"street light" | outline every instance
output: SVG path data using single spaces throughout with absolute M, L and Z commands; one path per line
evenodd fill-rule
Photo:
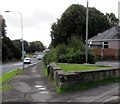
M 22 58 L 23 62 L 23 70 L 24 68 L 24 46 L 23 33 L 23 22 L 22 13 L 18 11 L 4 11 L 8 13 L 11 12 L 19 13 L 21 18 L 21 28 L 22 40 L 22 56 L 23 60 Z
M 86 13 L 86 46 L 85 55 L 86 53 L 85 57 L 86 59 L 86 63 L 88 63 L 88 12 L 89 14 L 88 7 L 88 0 L 87 0 L 87 4 Z

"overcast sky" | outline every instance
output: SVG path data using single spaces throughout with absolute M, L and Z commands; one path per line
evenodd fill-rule
M 21 39 L 21 25 L 20 20 L 21 22 L 20 14 L 16 12 L 5 13 L 3 12 L 7 10 L 12 11 L 18 11 L 22 13 L 23 19 L 23 30 L 24 40 L 27 40 L 28 42 L 35 41 L 37 40 L 42 42 L 45 46 L 49 46 L 49 45 L 51 41 L 50 34 L 51 28 L 51 24 L 54 22 L 56 22 L 57 18 L 60 18 L 62 14 L 70 5 L 75 4 L 80 4 L 85 6 L 86 8 L 86 4 L 87 0 L 2 0 L 1 3 L 0 13 L 4 16 L 4 18 L 6 21 L 7 29 L 6 27 L 7 32 L 7 36 L 11 38 L 10 39 L 14 40 L 15 39 Z M 94 7 L 99 10 L 103 13 L 114 13 L 118 18 L 118 1 L 120 1 L 120 0 L 89 0 L 89 5 L 90 7 Z

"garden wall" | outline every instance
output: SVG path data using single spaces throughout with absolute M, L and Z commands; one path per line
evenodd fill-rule
M 69 72 L 65 72 L 55 64 L 53 62 L 52 65 L 51 63 L 47 69 L 47 72 L 49 77 L 56 82 L 57 87 L 65 87 L 74 86 L 79 84 L 83 84 L 87 82 L 93 81 L 97 81 L 102 80 L 108 78 L 115 78 L 119 77 L 120 71 L 120 69 L 119 68 L 115 68 L 99 69 L 93 70 L 77 71 Z

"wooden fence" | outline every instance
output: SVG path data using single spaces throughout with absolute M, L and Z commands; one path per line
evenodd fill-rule
M 97 58 L 97 59 L 102 60 L 116 60 L 120 59 L 120 49 L 106 48 L 105 49 L 95 48 L 96 49 L 92 49 L 92 50 L 94 54 Z

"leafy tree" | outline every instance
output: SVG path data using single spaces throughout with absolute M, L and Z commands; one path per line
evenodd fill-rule
M 19 38 L 18 40 L 14 40 L 12 41 L 15 46 L 21 51 L 22 51 L 22 47 L 21 49 L 22 45 L 21 40 Z
M 45 48 L 42 43 L 43 42 L 37 41 L 33 41 L 35 42 L 30 42 L 29 45 L 29 52 L 32 52 L 33 53 L 37 51 L 43 51 Z
M 114 13 L 109 13 L 111 14 L 107 13 L 106 14 L 107 18 L 111 27 L 116 26 L 117 26 L 119 21 L 116 17 Z
M 82 40 L 75 36 L 72 36 L 70 42 L 70 44 L 68 45 L 63 44 L 59 44 L 56 48 L 53 48 L 49 51 L 51 52 L 46 53 L 43 59 L 44 64 L 47 65 L 52 62 L 68 63 L 76 63 L 81 64 L 85 63 L 85 55 L 84 50 L 85 52 L 84 42 L 83 44 Z M 88 62 L 92 64 L 95 63 L 95 58 L 91 51 L 90 50 L 88 55 L 89 59 Z
M 43 42 L 38 41 L 30 42 L 30 43 L 24 40 L 24 50 L 28 53 L 33 53 L 37 51 L 41 51 L 45 49 L 42 43 Z M 21 51 L 22 51 L 22 41 L 18 40 L 13 40 L 14 45 Z
M 43 43 L 39 41 L 35 41 L 35 44 L 37 48 L 37 51 L 43 51 L 45 48 L 43 44 L 41 44 Z
M 14 59 L 20 59 L 21 57 L 21 53 L 17 47 L 15 47 L 15 46 L 12 42 L 8 37 L 4 36 L 3 38 L 2 45 L 2 57 L 3 61 Z
M 2 20 L 2 24 L 1 22 L 0 24 L 2 28 L 2 60 L 3 62 L 6 61 L 14 59 L 20 59 L 21 57 L 21 52 L 17 49 L 19 48 L 16 48 L 12 42 L 6 35 L 6 29 L 5 31 L 6 24 L 4 19 L 1 15 L 0 18 Z
M 68 40 L 69 41 L 72 35 L 73 37 L 74 35 L 80 37 L 78 38 L 82 38 L 85 42 L 86 26 L 86 8 L 84 6 L 76 4 L 74 4 L 69 7 L 68 8 L 62 15 L 60 19 L 57 20 L 57 22 L 52 24 L 51 29 L 52 29 L 51 33 L 51 37 L 52 41 L 51 44 L 54 48 L 55 47 L 59 44 L 69 44 Z M 103 31 L 109 28 L 110 26 L 106 16 L 95 8 L 89 8 L 89 38 L 97 34 L 98 33 Z
M 4 19 L 2 15 L 0 15 L 0 24 L 2 28 L 0 30 L 2 32 L 2 36 L 5 36 L 6 32 L 5 27 L 6 29 L 6 24 Z

